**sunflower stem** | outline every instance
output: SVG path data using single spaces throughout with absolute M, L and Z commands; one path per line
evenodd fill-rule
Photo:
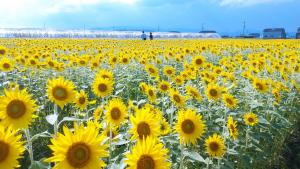
M 26 136 L 28 149 L 27 148 L 28 151 L 31 163 L 32 165 L 34 162 L 33 153 L 33 149 L 32 144 L 30 132 L 28 128 L 24 130 L 25 136 Z
M 109 158 L 108 163 L 110 163 L 112 150 L 112 124 L 110 123 L 109 125 L 110 129 L 110 133 L 109 144 Z
M 209 164 L 210 162 L 210 158 L 208 158 L 207 164 L 206 168 L 209 169 L 210 168 Z
M 56 119 L 54 125 L 54 134 L 56 137 L 56 135 L 58 131 L 58 119 Z M 58 115 L 58 108 L 56 104 L 54 104 L 54 114 L 57 115 Z
M 183 169 L 184 160 L 184 156 L 183 151 L 184 153 L 184 148 L 183 144 L 180 144 L 181 153 L 180 160 L 180 164 L 179 169 Z
M 246 148 L 245 146 L 246 150 L 248 147 L 248 139 L 249 135 L 248 130 L 249 132 L 249 125 L 246 130 L 246 144 L 245 142 L 246 146 L 245 144 Z

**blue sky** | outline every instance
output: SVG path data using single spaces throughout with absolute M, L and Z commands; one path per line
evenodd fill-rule
M 284 27 L 290 32 L 295 32 L 300 25 L 300 0 L 0 0 L 0 27 L 43 27 L 44 23 L 48 28 L 71 29 L 82 29 L 84 24 L 87 29 L 92 28 L 111 27 L 150 28 L 157 29 L 158 25 L 162 30 L 199 31 L 203 24 L 205 29 L 212 29 L 221 32 L 241 32 L 243 22 L 245 19 L 248 32 L 259 31 L 267 27 Z

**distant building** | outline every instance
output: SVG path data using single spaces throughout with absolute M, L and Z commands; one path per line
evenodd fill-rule
M 226 39 L 232 38 L 232 37 L 228 35 L 224 35 L 222 36 L 221 37 L 221 38 Z
M 198 32 L 200 33 L 218 33 L 216 31 L 212 30 L 207 30 L 203 31 Z
M 200 37 L 203 38 L 213 39 L 217 38 L 218 39 L 222 37 L 215 31 L 213 30 L 203 30 L 205 31 L 200 31 L 199 34 Z
M 264 29 L 263 32 L 263 38 L 266 39 L 286 39 L 286 33 L 284 28 L 267 28 L 269 29 Z
M 251 33 L 248 35 L 254 38 L 260 38 L 260 33 Z
M 260 34 L 258 33 L 251 33 L 247 35 L 241 35 L 236 37 L 236 38 L 240 38 L 251 39 L 260 38 Z
M 296 34 L 296 39 L 300 39 L 300 27 L 299 27 Z

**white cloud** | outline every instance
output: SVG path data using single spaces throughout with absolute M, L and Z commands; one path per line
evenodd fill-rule
M 221 6 L 251 6 L 261 4 L 274 3 L 278 3 L 289 2 L 293 0 L 217 0 Z
M 22 25 L 30 25 L 32 21 L 44 20 L 40 18 L 46 17 L 50 15 L 55 14 L 67 12 L 76 12 L 84 10 L 88 7 L 96 5 L 107 4 L 114 5 L 118 4 L 119 5 L 135 5 L 139 0 L 0 0 L 0 4 L 1 8 L 0 13 L 0 27 L 6 27 Z
M 54 1 L 51 6 L 46 9 L 46 13 L 51 13 L 68 12 L 77 11 L 82 9 L 87 6 L 95 5 L 100 4 L 122 4 L 129 5 L 133 5 L 139 0 L 54 0 Z

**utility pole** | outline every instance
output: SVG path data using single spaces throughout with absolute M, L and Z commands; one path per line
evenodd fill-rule
M 201 31 L 203 32 L 204 30 L 204 23 L 202 23 Z
M 243 31 L 242 35 L 245 35 L 246 23 L 244 20 L 243 25 Z
M 84 25 L 84 38 L 85 36 L 85 23 Z

